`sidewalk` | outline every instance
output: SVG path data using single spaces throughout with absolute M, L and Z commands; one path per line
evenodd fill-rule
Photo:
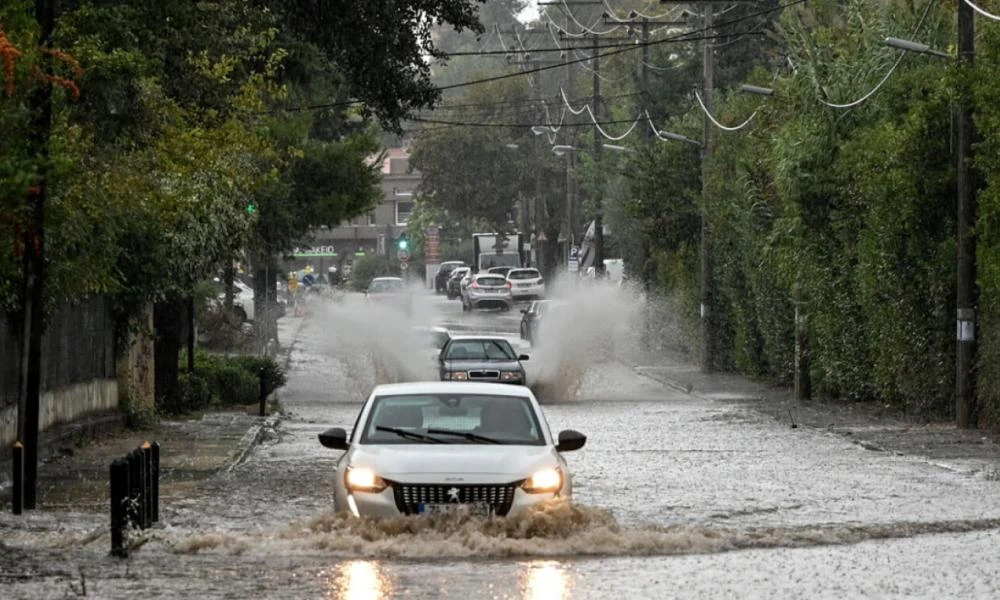
M 237 408 L 227 411 L 211 412 L 185 419 L 162 419 L 149 430 L 137 431 L 122 429 L 120 416 L 116 426 L 95 431 L 95 437 L 80 439 L 58 434 L 62 431 L 78 429 L 78 424 L 66 424 L 42 435 L 42 440 L 51 439 L 54 446 L 41 450 L 38 472 L 38 509 L 43 510 L 70 510 L 84 512 L 106 512 L 109 493 L 109 470 L 111 462 L 126 455 L 145 441 L 159 441 L 161 448 L 161 497 L 165 499 L 184 495 L 194 484 L 241 463 L 259 442 L 277 425 L 277 416 L 260 418 L 254 406 L 251 413 Z M 278 320 L 280 348 L 277 360 L 286 367 L 296 335 L 304 322 L 304 318 L 286 317 Z M 3 463 L 5 471 L 0 477 L 0 507 L 9 512 L 10 504 L 10 461 Z
M 834 435 L 842 436 L 871 451 L 920 456 L 941 467 L 993 479 L 1000 479 L 1000 440 L 988 431 L 959 429 L 951 422 L 917 422 L 876 403 L 836 403 L 819 400 L 797 402 L 790 388 L 772 385 L 729 373 L 703 374 L 698 367 L 674 363 L 661 366 L 632 366 L 634 372 L 707 401 L 739 404 L 788 424 L 789 428 L 806 427 L 825 430 Z

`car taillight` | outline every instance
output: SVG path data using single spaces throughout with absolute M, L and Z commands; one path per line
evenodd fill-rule
M 511 289 L 512 287 L 512 283 L 508 281 L 509 282 L 506 282 L 505 286 L 507 289 Z
M 478 283 L 477 282 L 473 282 L 471 285 L 472 288 L 477 289 L 480 287 Z

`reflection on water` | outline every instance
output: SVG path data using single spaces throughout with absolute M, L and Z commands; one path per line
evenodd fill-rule
M 526 572 L 522 577 L 525 600 L 558 600 L 569 598 L 569 581 L 565 570 L 559 563 L 551 561 L 539 561 L 525 564 Z
M 331 583 L 331 589 L 328 595 L 329 598 L 339 600 L 379 600 L 389 597 L 392 591 L 391 583 L 377 561 L 361 560 L 357 560 L 344 563 L 338 566 L 335 577 Z

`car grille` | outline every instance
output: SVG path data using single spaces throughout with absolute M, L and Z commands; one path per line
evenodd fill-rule
M 391 482 L 397 508 L 402 514 L 419 514 L 421 504 L 455 504 L 457 499 L 457 504 L 484 503 L 488 505 L 492 514 L 503 517 L 509 512 L 514 498 L 516 483 L 493 485 L 408 484 Z
M 500 377 L 500 370 L 484 370 L 472 370 L 468 371 L 468 376 L 469 380 L 498 380 Z

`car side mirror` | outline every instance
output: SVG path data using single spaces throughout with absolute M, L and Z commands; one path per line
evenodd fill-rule
M 521 361 L 526 361 L 530 359 L 529 355 L 525 354 L 523 354 L 518 356 L 518 360 Z
M 559 433 L 556 448 L 557 452 L 567 452 L 577 450 L 581 448 L 585 445 L 587 439 L 585 435 L 575 430 L 564 430 Z
M 333 449 L 346 450 L 349 446 L 347 439 L 347 433 L 343 428 L 335 427 L 327 430 L 319 434 L 318 438 L 320 442 L 324 447 Z

